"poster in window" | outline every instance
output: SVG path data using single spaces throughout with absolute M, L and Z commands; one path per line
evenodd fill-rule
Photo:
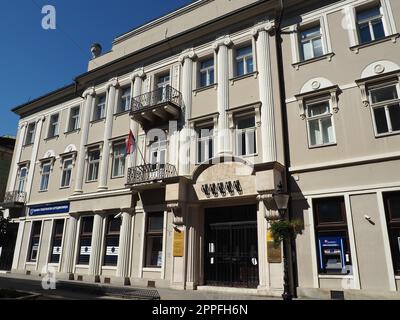
M 158 252 L 157 263 L 157 267 L 162 267 L 162 257 L 163 259 L 162 254 L 163 252 L 161 251 Z

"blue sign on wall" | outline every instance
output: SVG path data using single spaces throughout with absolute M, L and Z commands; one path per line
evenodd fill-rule
M 68 213 L 70 208 L 70 206 L 69 202 L 61 202 L 59 203 L 54 203 L 39 205 L 31 206 L 29 209 L 29 216 L 35 216 L 44 215 L 55 214 Z

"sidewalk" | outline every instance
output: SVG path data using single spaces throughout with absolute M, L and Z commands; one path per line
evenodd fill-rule
M 19 290 L 25 290 L 31 292 L 37 292 L 48 298 L 52 298 L 56 297 L 60 299 L 104 299 L 108 297 L 129 296 L 137 291 L 144 292 L 148 291 L 149 296 L 154 295 L 156 290 L 161 300 L 280 300 L 282 299 L 256 295 L 248 293 L 224 292 L 211 291 L 206 288 L 199 290 L 178 290 L 163 288 L 151 288 L 136 286 L 118 286 L 106 284 L 90 283 L 80 281 L 62 280 L 56 281 L 56 290 L 44 290 L 42 287 L 42 277 L 8 273 L 6 274 L 0 274 L 0 288 L 13 288 Z

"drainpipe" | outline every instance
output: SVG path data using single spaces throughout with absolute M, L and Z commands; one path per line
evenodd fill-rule
M 287 188 L 287 192 L 291 195 L 292 190 L 290 182 L 290 174 L 289 170 L 291 162 L 290 159 L 288 127 L 286 100 L 285 85 L 282 43 L 282 32 L 281 27 L 283 18 L 285 11 L 284 0 L 279 0 L 279 7 L 277 15 L 278 19 L 277 23 L 275 41 L 276 39 L 276 50 L 278 70 L 278 78 L 281 104 L 281 108 L 283 135 L 284 154 L 285 174 Z M 296 289 L 298 285 L 298 281 L 296 263 L 296 244 L 294 239 L 291 239 L 290 248 L 289 274 L 290 282 L 290 290 L 294 297 L 297 297 Z M 292 219 L 293 205 L 291 198 L 290 198 L 288 210 L 289 219 Z

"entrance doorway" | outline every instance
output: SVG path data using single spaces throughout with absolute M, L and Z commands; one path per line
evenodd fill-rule
M 248 206 L 227 207 L 206 209 L 205 216 L 205 285 L 232 287 L 256 288 L 259 283 L 258 258 L 257 219 L 257 210 L 255 205 Z
M 18 223 L 9 223 L 7 226 L 6 234 L 0 236 L 0 270 L 5 271 L 10 271 L 12 267 L 13 258 L 18 230 Z

